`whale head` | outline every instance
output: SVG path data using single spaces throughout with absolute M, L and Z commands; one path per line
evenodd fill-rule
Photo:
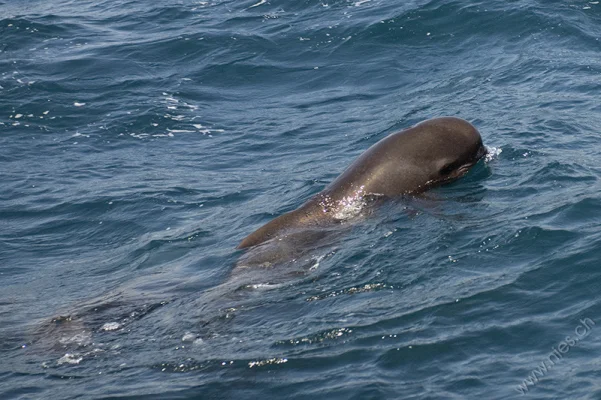
M 415 126 L 422 128 L 421 146 L 420 153 L 423 157 L 419 164 L 429 175 L 428 182 L 436 185 L 450 182 L 463 176 L 488 152 L 483 144 L 479 131 L 467 121 L 454 117 L 442 117 L 423 122 Z

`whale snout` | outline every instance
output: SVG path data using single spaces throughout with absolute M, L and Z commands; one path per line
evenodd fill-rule
M 487 148 L 482 144 L 481 144 L 476 154 L 475 159 L 478 160 L 479 160 L 487 154 L 488 152 Z

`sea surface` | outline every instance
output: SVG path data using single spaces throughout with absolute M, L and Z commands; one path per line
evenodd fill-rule
M 601 399 L 601 5 L 599 1 L 345 0 L 181 0 L 162 2 L 134 0 L 0 0 L 0 399 L 280 399 Z M 275 217 L 296 208 L 338 176 L 358 155 L 388 134 L 442 114 L 462 117 L 477 126 L 490 153 L 465 178 L 422 195 L 389 201 L 364 218 L 349 219 L 345 231 L 300 258 L 267 267 L 249 267 L 240 275 L 235 267 L 245 252 L 235 248 L 246 235 Z

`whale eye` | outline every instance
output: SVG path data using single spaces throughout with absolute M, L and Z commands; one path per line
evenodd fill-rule
M 450 174 L 453 170 L 453 164 L 449 163 L 447 164 L 446 164 L 440 169 L 439 174 L 442 175 L 446 175 Z

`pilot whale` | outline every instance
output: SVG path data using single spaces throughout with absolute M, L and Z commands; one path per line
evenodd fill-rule
M 390 198 L 420 193 L 436 186 L 451 182 L 465 175 L 487 152 L 479 132 L 473 125 L 462 119 L 454 117 L 441 117 L 424 121 L 410 128 L 391 134 L 376 143 L 363 153 L 337 178 L 322 191 L 311 198 L 296 210 L 284 214 L 272 220 L 249 235 L 241 241 L 237 248 L 242 249 L 256 246 L 272 239 L 293 236 L 301 231 L 315 232 L 347 219 L 349 211 L 369 197 Z

